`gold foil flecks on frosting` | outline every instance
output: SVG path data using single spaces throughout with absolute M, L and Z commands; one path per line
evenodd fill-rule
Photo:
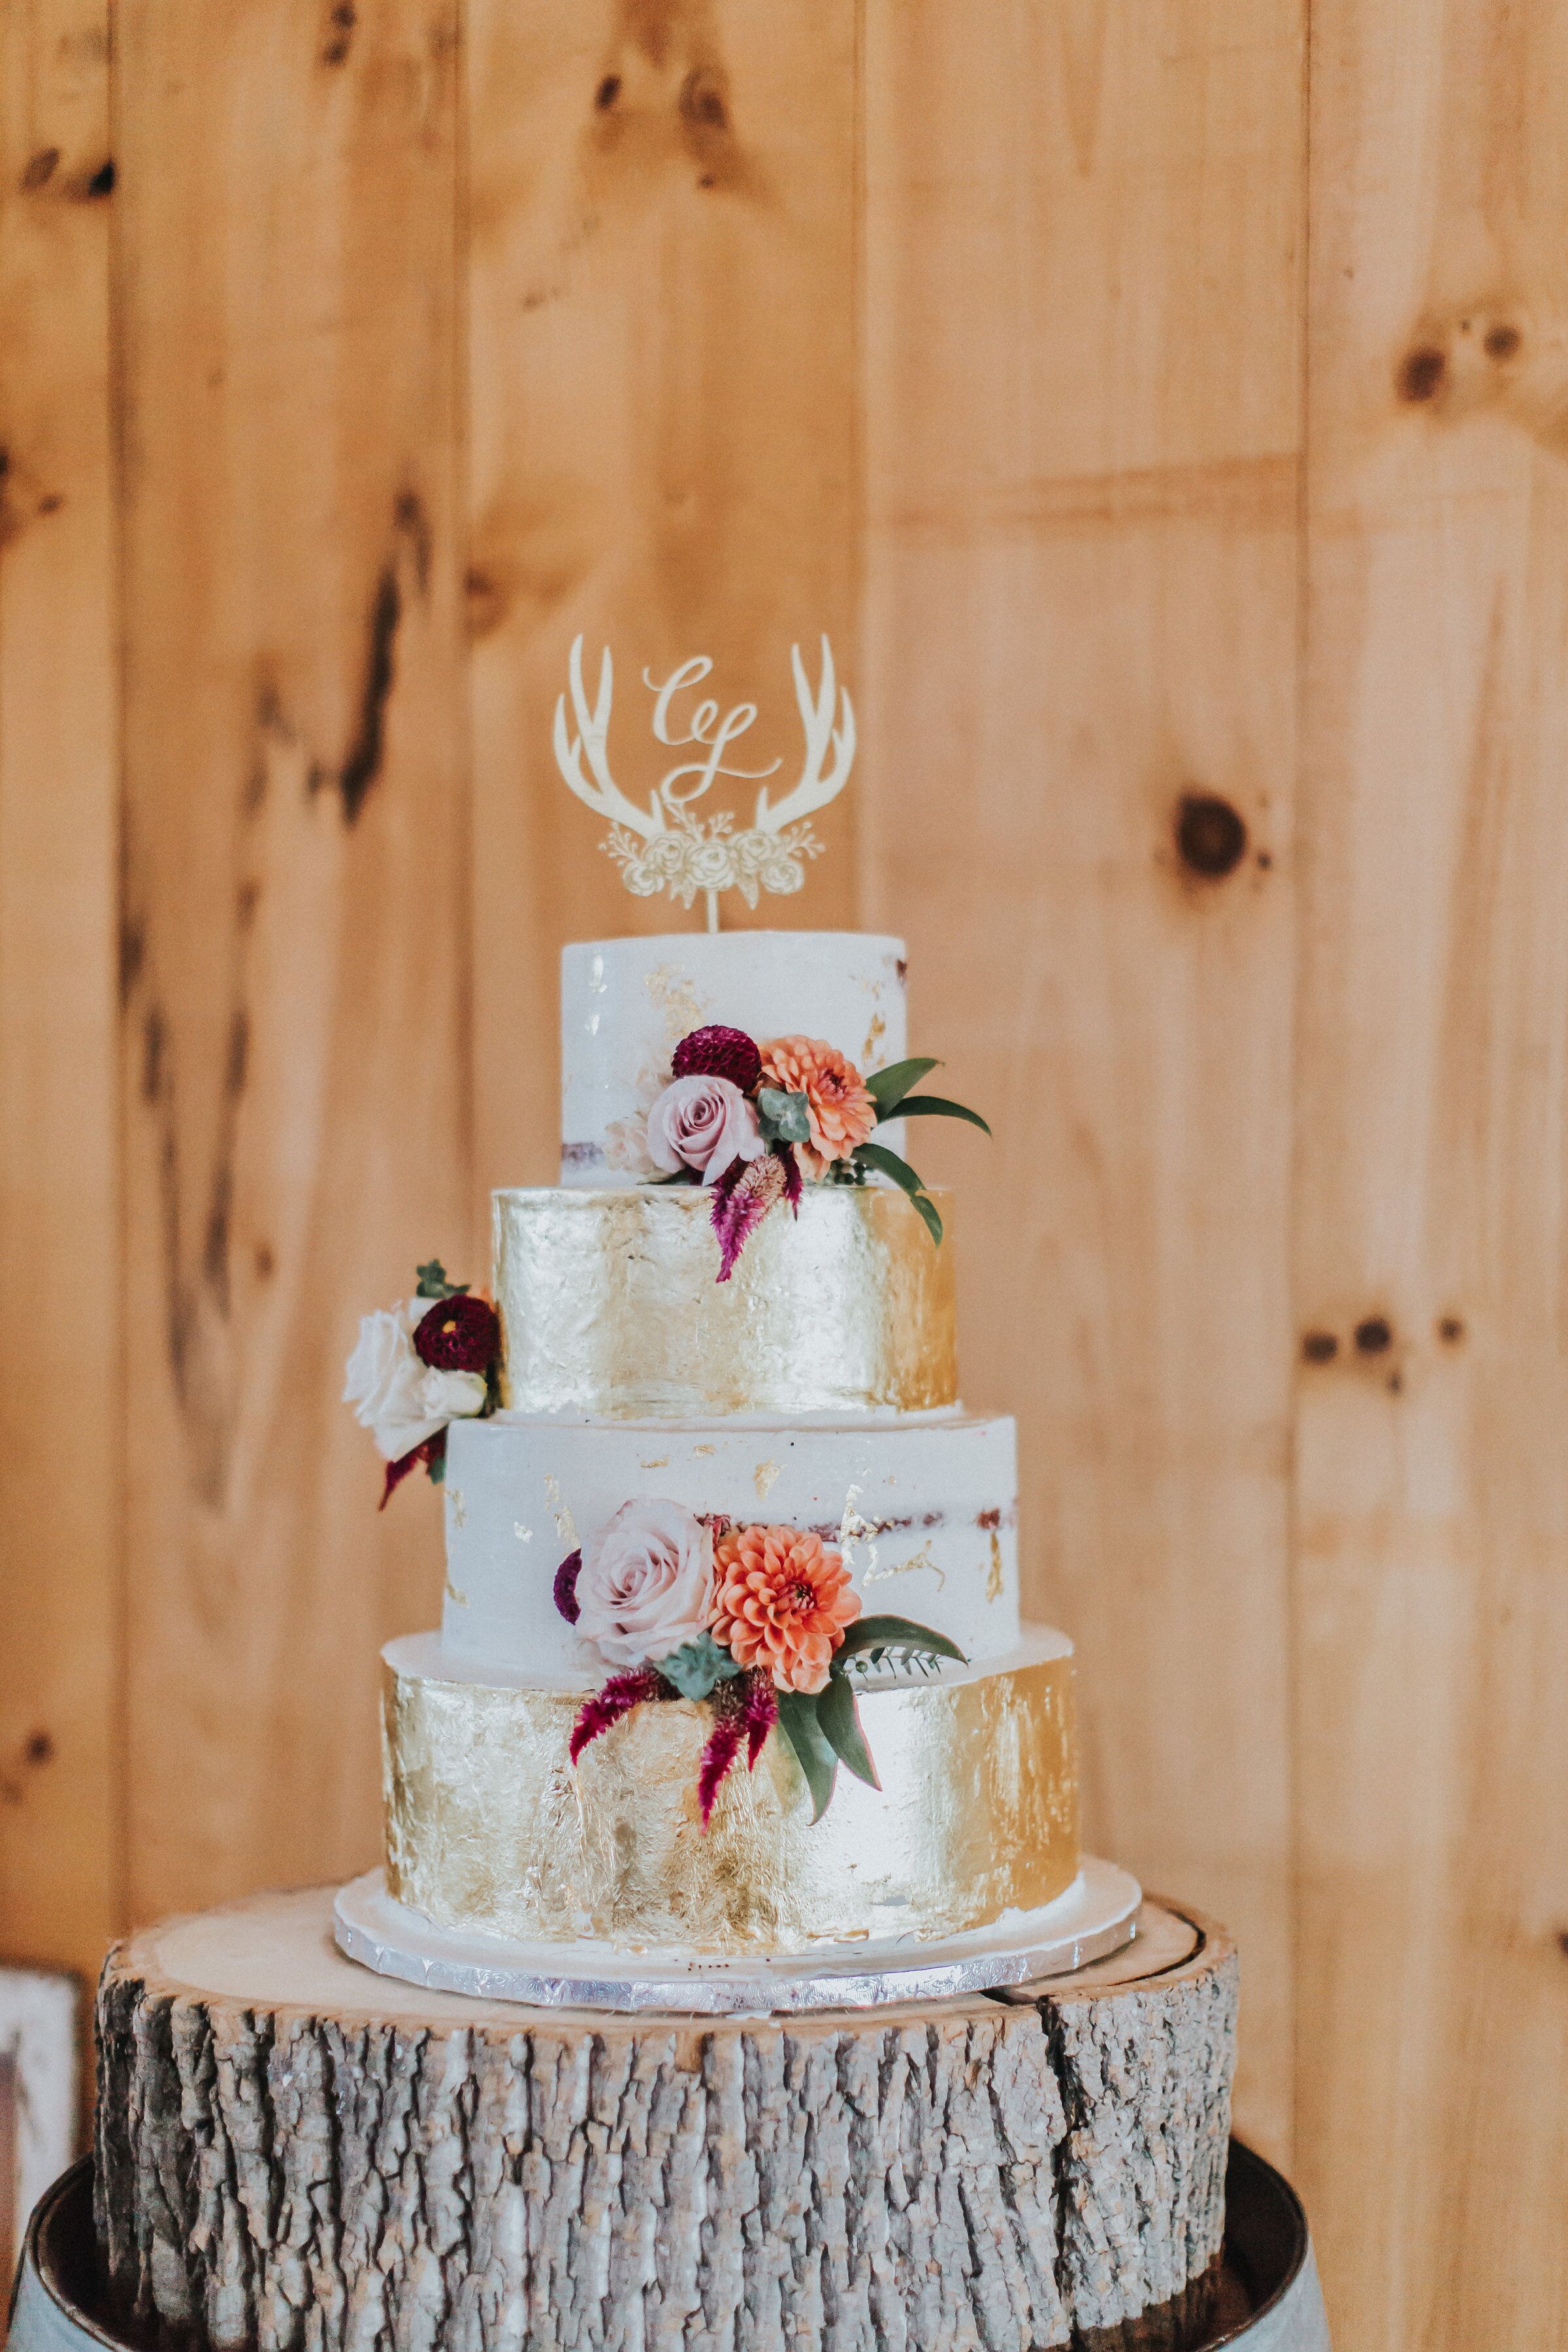
M 459 1529 L 466 1525 L 467 1508 L 465 1496 L 461 1490 L 448 1484 L 446 1489 L 455 1523 Z
M 709 1197 L 700 1188 L 507 1191 L 494 1194 L 496 1297 L 503 1328 L 502 1402 L 514 1412 L 627 1418 L 938 1408 L 956 1401 L 956 1367 L 952 1244 L 936 1248 L 906 1196 L 891 1187 L 806 1186 L 796 1218 L 781 1206 L 751 1234 L 730 1282 L 720 1285 Z M 952 1215 L 950 1196 L 934 1194 L 944 1221 Z
M 862 1516 L 858 1507 L 861 1487 L 852 1484 L 847 1489 L 838 1531 L 837 1545 L 845 1566 L 853 1579 L 863 1584 L 877 1580 L 878 1548 L 874 1539 L 879 1530 L 877 1524 Z
M 986 1602 L 994 1602 L 1003 1598 L 1005 1588 L 1003 1559 L 998 1533 L 994 1529 L 989 1533 L 990 1560 L 985 1590 Z
M 863 1074 L 874 1067 L 873 1057 L 886 1032 L 886 1023 L 881 1013 L 878 1013 L 874 1016 L 869 1026 L 860 1057 L 860 1067 Z
M 775 1461 L 769 1460 L 757 1464 L 753 1475 L 753 1482 L 759 1501 L 764 1501 L 780 1475 L 781 1465 Z
M 901 1561 L 870 1569 L 862 1577 L 862 1582 L 868 1584 L 921 1570 L 934 1573 L 938 1580 L 939 1591 L 945 1584 L 945 1571 L 931 1557 L 931 1543 L 930 1538 L 910 1558 Z
M 569 1548 L 575 1548 L 578 1540 L 572 1511 L 563 1500 L 558 1479 L 553 1474 L 545 1473 L 544 1481 L 548 1501 L 561 1541 Z
M 712 1444 L 704 1443 L 694 1445 L 691 1450 L 694 1456 L 713 1456 L 716 1453 L 718 1448 Z
M 668 1466 L 670 1457 L 667 1455 L 640 1460 L 639 1466 L 645 1470 L 650 1470 Z
M 457 1606 L 466 1608 L 469 1605 L 467 1594 L 455 1586 L 448 1572 L 444 1579 L 444 1595 Z
M 789 1748 L 771 1735 L 754 1773 L 731 1770 L 704 1835 L 696 1800 L 699 1760 L 713 1720 L 707 1706 L 682 1701 L 645 1704 L 590 1746 L 574 1771 L 567 1743 L 584 1694 L 447 1682 L 385 1668 L 387 1873 L 391 1893 L 442 1927 L 531 1939 L 572 1939 L 585 1932 L 651 1950 L 712 1953 L 805 1949 L 816 1943 L 863 1937 L 948 1936 L 1049 1901 L 1070 1884 L 1079 1863 L 1071 1657 L 1058 1655 L 957 1682 L 861 1692 L 859 1708 L 884 1787 L 879 1793 L 842 1771 L 830 1809 L 814 1826 L 808 1793 Z

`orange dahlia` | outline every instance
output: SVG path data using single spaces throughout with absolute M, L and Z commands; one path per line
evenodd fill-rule
M 839 1051 L 823 1040 L 787 1035 L 762 1045 L 762 1084 L 806 1096 L 810 1142 L 795 1146 L 807 1175 L 821 1180 L 833 1161 L 849 1158 L 858 1145 L 867 1140 L 879 1118 L 878 1108 L 857 1069 Z
M 715 1547 L 716 1591 L 710 1631 L 742 1666 L 770 1672 L 777 1688 L 815 1694 L 826 1687 L 831 1658 L 843 1642 L 846 1628 L 861 1613 L 839 1551 L 825 1547 L 818 1536 L 786 1526 L 752 1526 L 725 1530 Z

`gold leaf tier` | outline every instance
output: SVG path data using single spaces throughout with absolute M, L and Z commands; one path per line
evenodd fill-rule
M 776 1207 L 749 1238 L 729 1283 L 718 1284 L 719 1248 L 710 1223 L 711 1195 L 694 1188 L 604 1191 L 509 1190 L 493 1194 L 495 1290 L 503 1328 L 502 1402 L 520 1413 L 574 1412 L 613 1418 L 936 1409 L 955 1402 L 957 1391 L 952 1244 L 937 1248 L 905 1195 L 887 1188 L 806 1187 L 796 1217 Z M 947 1223 L 951 1196 L 932 1193 Z
M 732 1769 L 704 1833 L 697 1802 L 698 1761 L 713 1723 L 710 1708 L 680 1700 L 642 1705 L 571 1764 L 567 1742 L 586 1692 L 466 1677 L 432 1636 L 405 1637 L 383 1652 L 388 1891 L 440 1927 L 537 1942 L 594 1937 L 649 1950 L 712 1954 L 799 1951 L 822 1943 L 899 1936 L 921 1940 L 985 1926 L 1009 1908 L 1036 1909 L 1067 1889 L 1079 1866 L 1071 1645 L 1060 1634 L 1037 1630 L 1000 1668 L 860 1695 L 860 1713 L 884 1788 L 874 1791 L 841 1769 L 832 1805 L 815 1826 L 804 1779 L 780 1736 L 770 1736 L 754 1773 Z

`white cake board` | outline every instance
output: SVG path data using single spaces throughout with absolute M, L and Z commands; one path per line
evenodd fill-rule
M 831 1946 L 795 1955 L 673 1958 L 595 1940 L 531 1944 L 440 1928 L 386 1894 L 383 1871 L 368 1873 L 339 1890 L 334 1906 L 335 1941 L 348 1956 L 380 1973 L 434 1990 L 542 2007 L 755 2015 L 929 2000 L 1058 1978 L 1121 1948 L 1132 1938 L 1142 1893 L 1131 1875 L 1110 1863 L 1085 1856 L 1077 1878 L 1062 1895 L 1039 1910 L 1010 1912 L 988 1928 L 920 1943 L 911 1938 Z

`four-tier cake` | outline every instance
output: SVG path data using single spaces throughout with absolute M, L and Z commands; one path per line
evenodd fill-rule
M 1126 1938 L 1138 1895 L 1119 1873 L 1086 1895 L 1080 1872 L 1071 1643 L 1020 1616 L 1015 1424 L 965 1412 L 957 1388 L 951 1198 L 924 1186 L 902 1154 L 919 1117 L 979 1118 L 923 1087 L 932 1061 L 907 1054 L 903 942 L 853 933 L 758 932 L 630 938 L 567 947 L 563 957 L 563 1182 L 493 1195 L 493 1307 L 430 1265 L 414 1299 L 365 1323 L 349 1391 L 388 1459 L 388 1487 L 422 1465 L 444 1486 L 447 1567 L 441 1629 L 392 1643 L 384 1654 L 385 1873 L 343 1890 L 337 1932 L 355 1958 L 430 1983 L 496 1990 L 510 1964 L 528 1996 L 649 2000 L 686 1979 L 695 2005 L 725 2005 L 719 1986 L 795 1988 L 850 1966 L 897 1991 L 940 1959 L 973 1986 Z

